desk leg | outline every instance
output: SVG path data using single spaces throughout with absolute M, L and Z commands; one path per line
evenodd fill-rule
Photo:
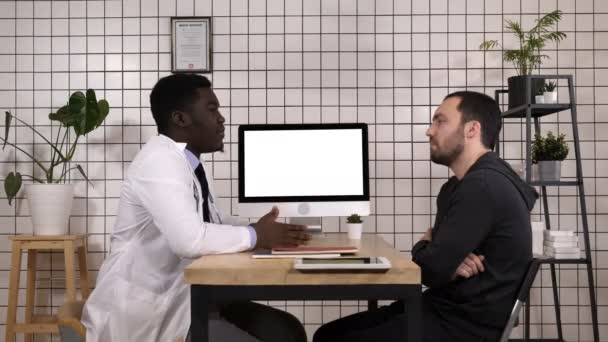
M 191 342 L 209 342 L 209 301 L 201 287 L 195 285 L 191 285 Z
M 415 288 L 412 290 L 408 290 L 408 295 L 405 300 L 406 306 L 406 315 L 404 315 L 405 323 L 404 321 L 404 326 L 407 325 L 408 342 L 422 342 L 422 326 L 421 328 L 422 320 L 422 313 L 421 300 L 422 292 L 420 288 Z
M 368 311 L 373 311 L 377 309 L 378 307 L 378 301 L 376 300 L 368 300 Z

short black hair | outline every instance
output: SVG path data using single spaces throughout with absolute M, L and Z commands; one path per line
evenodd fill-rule
M 443 100 L 453 97 L 459 97 L 461 101 L 457 108 L 462 114 L 462 124 L 474 120 L 480 122 L 481 126 L 481 141 L 484 146 L 493 150 L 496 141 L 502 125 L 501 112 L 499 107 L 496 101 L 486 94 L 470 91 L 457 91 L 446 96 Z
M 175 111 L 189 111 L 198 96 L 197 89 L 202 88 L 211 88 L 211 82 L 205 77 L 200 75 L 194 74 L 179 73 L 170 75 L 160 79 L 153 88 L 150 94 L 150 100 L 151 110 L 159 133 L 166 133 L 168 126 L 171 113 Z

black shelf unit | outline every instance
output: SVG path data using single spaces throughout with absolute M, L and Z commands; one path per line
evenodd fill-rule
M 561 314 L 555 264 L 586 264 L 587 271 L 591 310 L 594 341 L 599 342 L 599 333 L 595 287 L 590 246 L 586 202 L 583 179 L 581 157 L 573 79 L 572 75 L 531 75 L 526 77 L 524 89 L 526 96 L 526 104 L 508 110 L 502 113 L 503 121 L 509 119 L 525 119 L 525 179 L 528 184 L 541 187 L 541 195 L 546 228 L 551 229 L 546 186 L 577 186 L 580 204 L 583 240 L 585 247 L 585 257 L 578 259 L 557 259 L 544 256 L 536 256 L 542 263 L 550 265 L 558 337 L 556 341 L 564 341 L 561 322 Z M 576 168 L 576 176 L 574 181 L 546 181 L 532 180 L 532 163 L 531 158 L 532 124 L 536 133 L 540 133 L 541 117 L 554 114 L 570 109 Z M 545 104 L 534 104 L 531 97 L 531 79 L 565 79 L 567 83 L 569 99 L 569 103 Z M 529 341 L 529 318 L 530 306 L 526 302 L 524 314 L 524 340 Z M 507 90 L 495 90 L 495 100 L 500 103 L 500 94 L 507 93 Z M 500 156 L 500 141 L 496 142 L 496 151 Z
M 526 105 L 519 106 L 504 112 L 500 115 L 504 118 L 527 118 L 527 111 L 528 107 L 530 108 L 532 117 L 535 118 L 542 117 L 548 115 L 557 113 L 571 108 L 571 104 L 532 104 Z

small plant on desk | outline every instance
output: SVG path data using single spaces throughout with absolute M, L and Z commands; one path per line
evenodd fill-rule
M 347 217 L 347 227 L 348 235 L 349 239 L 357 240 L 361 240 L 362 228 L 363 219 L 357 214 L 353 214 Z
M 350 224 L 360 224 L 363 222 L 361 216 L 357 214 L 351 214 L 351 215 L 347 217 L 347 223 Z

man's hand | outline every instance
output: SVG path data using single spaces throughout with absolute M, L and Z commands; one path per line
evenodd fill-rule
M 432 227 L 429 227 L 422 237 L 418 240 L 420 241 L 424 240 L 431 241 L 432 239 Z
M 485 271 L 483 264 L 483 260 L 486 258 L 482 255 L 477 256 L 477 255 L 470 253 L 465 259 L 458 267 L 456 271 L 452 277 L 454 279 L 459 276 L 465 278 L 469 278 L 474 276 L 480 273 Z
M 260 219 L 254 226 L 257 236 L 257 242 L 255 248 L 259 248 L 270 249 L 274 247 L 293 247 L 307 242 L 310 238 L 310 234 L 306 233 L 306 226 L 300 225 L 284 224 L 276 221 L 279 214 L 279 211 L 277 207 L 273 207 L 271 211 Z

